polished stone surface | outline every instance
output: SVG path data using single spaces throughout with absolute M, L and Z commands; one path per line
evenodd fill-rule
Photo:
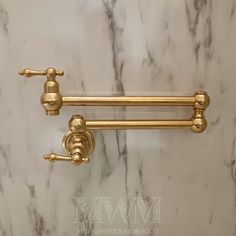
M 236 0 L 129 0 L 74 0 L 70 1 L 0 0 L 0 115 L 1 119 L 0 134 L 0 235 L 50 235 L 106 235 L 220 236 L 234 236 L 236 232 L 235 224 L 236 170 L 235 160 L 236 150 L 236 101 L 235 97 L 236 81 L 236 43 Z M 89 164 L 78 167 L 65 163 L 50 164 L 42 159 L 43 154 L 53 151 L 63 154 L 61 143 L 62 136 L 67 129 L 67 122 L 72 114 L 78 113 L 90 118 L 135 118 L 186 117 L 192 113 L 187 109 L 151 108 L 103 108 L 95 107 L 63 108 L 59 117 L 46 117 L 38 99 L 42 93 L 44 78 L 22 79 L 17 75 L 17 71 L 25 67 L 40 69 L 52 66 L 65 70 L 65 76 L 59 79 L 63 94 L 91 95 L 162 95 L 189 94 L 202 89 L 208 91 L 211 97 L 211 105 L 206 113 L 209 123 L 207 131 L 202 134 L 196 135 L 187 130 L 135 131 L 112 131 L 96 132 L 96 148 Z M 103 210 L 115 209 L 119 202 L 123 203 L 121 210 L 131 209 L 128 220 L 116 214 L 112 222 L 106 219 L 101 223 L 81 214 L 79 206 L 83 198 L 92 204 L 97 199 L 103 199 Z M 142 201 L 149 210 L 155 198 L 160 213 L 156 222 L 141 220 L 137 223 L 134 219 L 133 199 L 143 199 L 138 206 L 142 209 Z M 146 233 L 134 232 L 135 229 L 146 230 Z M 105 234 L 105 230 L 114 230 L 114 233 Z M 98 234 L 98 228 L 106 229 Z

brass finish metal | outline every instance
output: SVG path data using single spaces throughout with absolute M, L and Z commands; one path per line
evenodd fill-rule
M 55 80 L 55 77 L 58 76 L 62 76 L 64 75 L 64 71 L 60 70 L 56 70 L 55 68 L 49 68 L 45 70 L 34 70 L 27 68 L 20 71 L 19 70 L 19 75 L 26 77 L 39 76 L 39 75 L 46 76 L 47 76 L 48 80 Z
M 194 113 L 192 118 L 188 120 L 85 120 L 84 116 L 78 115 L 73 115 L 68 124 L 70 130 L 64 136 L 62 144 L 65 152 L 68 156 L 64 156 L 53 153 L 44 155 L 44 160 L 55 161 L 67 161 L 71 162 L 76 165 L 80 165 L 81 163 L 89 161 L 89 155 L 93 152 L 95 144 L 94 137 L 90 130 L 109 130 L 132 129 L 148 129 L 171 128 L 190 128 L 193 132 L 198 133 L 202 132 L 207 128 L 207 123 L 203 113 L 204 113 L 204 109 L 196 109 Z
M 206 92 L 201 91 L 196 93 L 196 100 L 195 104 L 193 108 L 194 109 L 194 113 L 192 117 L 193 124 L 192 127 L 192 131 L 196 133 L 200 133 L 204 131 L 207 127 L 207 120 L 206 120 L 204 115 L 205 109 L 209 106 L 210 102 L 210 99 Z
M 192 116 L 190 119 L 182 120 L 86 120 L 82 115 L 73 115 L 69 122 L 69 131 L 65 135 L 63 139 L 63 149 L 68 156 L 64 156 L 53 153 L 45 155 L 44 158 L 50 161 L 69 161 L 76 165 L 89 161 L 89 155 L 93 152 L 95 144 L 94 137 L 90 130 L 105 130 L 136 129 L 148 129 L 171 128 L 188 128 L 197 133 L 203 132 L 207 126 L 207 122 L 205 118 L 204 113 L 210 102 L 210 99 L 206 92 L 202 91 L 198 91 L 192 96 L 122 96 L 110 97 L 106 96 L 96 97 L 67 97 L 61 95 L 59 85 L 56 80 L 56 76 L 63 76 L 64 72 L 61 70 L 57 70 L 54 68 L 49 68 L 45 70 L 37 70 L 25 69 L 19 72 L 19 74 L 25 77 L 29 77 L 41 75 L 47 77 L 47 80 L 44 85 L 44 92 L 41 97 L 41 102 L 45 110 L 47 115 L 59 115 L 60 108 L 63 106 L 192 106 L 194 111 Z
M 87 129 L 96 130 L 120 130 L 133 129 L 131 130 L 138 129 L 150 129 L 171 128 L 191 128 L 193 124 L 193 122 L 190 118 L 190 120 L 87 120 L 86 123 L 86 127 Z
M 103 96 L 99 97 L 63 97 L 62 101 L 64 106 L 192 106 L 194 105 L 196 101 L 195 96 L 174 96 L 172 97 L 164 96 L 114 96 L 110 97 L 106 96 Z
M 116 96 L 108 97 L 110 96 L 92 97 L 75 97 L 63 96 L 61 95 L 59 85 L 56 81 L 56 76 L 63 76 L 64 72 L 61 70 L 57 70 L 54 68 L 49 68 L 45 70 L 37 70 L 25 69 L 19 72 L 20 76 L 29 77 L 41 75 L 47 77 L 44 87 L 44 92 L 41 97 L 41 102 L 45 110 L 47 115 L 59 115 L 59 111 L 62 106 L 191 106 L 194 108 L 202 109 L 206 109 L 209 104 L 210 99 L 206 92 L 197 92 L 192 96 Z
M 93 152 L 95 144 L 94 137 L 92 133 L 88 130 L 86 130 L 85 126 L 85 122 L 83 117 L 79 115 L 76 115 L 72 117 L 72 118 L 69 122 L 69 127 L 70 131 L 69 131 L 65 134 L 62 142 L 65 153 L 69 155 L 70 156 L 64 156 L 53 153 L 44 155 L 44 159 L 47 160 L 54 162 L 55 161 L 65 161 L 73 163 L 75 165 L 79 165 L 84 162 L 88 162 L 89 160 L 89 155 Z
M 61 70 L 57 70 L 54 68 L 49 68 L 44 71 L 45 70 L 32 70 L 27 68 L 19 72 L 19 75 L 26 77 L 38 76 L 39 75 L 46 76 L 47 80 L 44 85 L 44 92 L 41 97 L 41 103 L 45 110 L 47 116 L 48 115 L 59 115 L 59 111 L 62 105 L 62 96 L 60 92 L 59 91 L 59 85 L 57 81 L 56 80 L 56 76 L 63 76 L 64 72 Z

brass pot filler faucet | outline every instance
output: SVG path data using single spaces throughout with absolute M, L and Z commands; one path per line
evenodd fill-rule
M 62 106 L 193 106 L 193 114 L 191 118 L 184 120 L 86 120 L 82 115 L 73 115 L 68 124 L 69 130 L 64 136 L 62 144 L 65 152 L 68 156 L 63 156 L 53 153 L 44 155 L 44 159 L 51 161 L 69 161 L 76 165 L 89 161 L 89 155 L 93 152 L 95 144 L 94 136 L 91 130 L 106 130 L 137 129 L 179 128 L 189 128 L 196 133 L 201 133 L 207 128 L 207 122 L 203 113 L 210 103 L 210 99 L 206 92 L 202 91 L 198 91 L 192 96 L 119 96 L 111 97 L 107 96 L 93 97 L 89 97 L 85 96 L 81 97 L 73 97 L 63 96 L 60 92 L 59 84 L 56 80 L 56 76 L 63 76 L 64 72 L 61 70 L 57 70 L 54 68 L 49 68 L 45 70 L 37 70 L 25 69 L 19 72 L 20 75 L 26 77 L 39 76 L 39 75 L 48 77 L 44 85 L 44 92 L 41 97 L 41 103 L 45 110 L 46 114 L 51 116 L 58 115 Z

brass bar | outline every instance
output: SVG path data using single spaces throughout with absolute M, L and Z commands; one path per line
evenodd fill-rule
M 62 104 L 65 106 L 194 106 L 194 105 L 196 101 L 195 96 L 111 96 L 113 97 L 106 96 L 102 96 L 100 97 L 62 97 Z
M 84 96 L 78 96 L 80 97 L 72 96 L 63 96 L 60 91 L 60 87 L 58 82 L 55 80 L 59 76 L 64 76 L 64 71 L 55 69 L 51 67 L 44 70 L 34 70 L 27 68 L 19 72 L 20 75 L 26 77 L 38 76 L 39 75 L 46 76 L 47 79 L 44 85 L 44 91 L 40 99 L 41 103 L 45 110 L 46 115 L 59 115 L 62 106 L 192 106 L 194 110 L 205 110 L 208 106 L 210 102 L 210 99 L 208 95 L 205 91 L 197 91 L 194 95 L 190 96 Z
M 86 128 L 90 130 L 113 130 L 138 129 L 150 129 L 169 128 L 190 128 L 194 125 L 192 120 L 86 120 Z

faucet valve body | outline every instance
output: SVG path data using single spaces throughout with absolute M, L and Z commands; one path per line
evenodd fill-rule
M 59 115 L 60 108 L 62 107 L 62 96 L 59 89 L 60 89 L 58 82 L 56 80 L 56 76 L 63 76 L 64 72 L 61 70 L 57 70 L 54 68 L 49 68 L 45 70 L 32 70 L 27 68 L 19 72 L 20 75 L 26 77 L 39 76 L 39 75 L 48 77 L 47 78 L 47 80 L 44 85 L 44 92 L 41 97 L 40 101 L 45 110 L 47 116 L 48 115 Z

